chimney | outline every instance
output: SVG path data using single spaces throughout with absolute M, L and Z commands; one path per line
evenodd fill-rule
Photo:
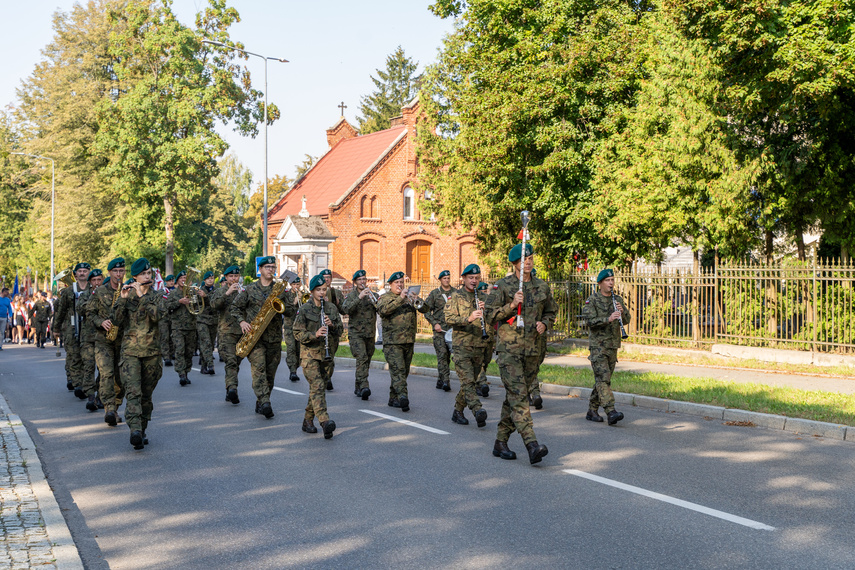
M 330 148 L 331 148 L 340 141 L 358 136 L 357 130 L 342 117 L 335 125 L 326 131 L 328 144 Z

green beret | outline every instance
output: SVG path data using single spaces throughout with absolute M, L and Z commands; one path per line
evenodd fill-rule
M 164 278 L 164 282 L 173 281 L 175 280 L 175 276 L 171 274 L 169 274 Z
M 258 264 L 259 268 L 265 265 L 271 264 L 275 265 L 276 263 L 276 258 L 273 256 L 267 256 L 259 259 Z
M 100 269 L 94 269 L 89 273 L 88 280 L 90 280 L 96 277 L 104 275 Z
M 110 271 L 116 268 L 125 268 L 125 260 L 121 257 L 112 259 L 108 264 L 107 270 Z
M 536 275 L 536 269 L 534 268 L 532 268 L 531 275 L 533 277 L 537 276 Z
M 514 263 L 520 260 L 522 252 L 522 244 L 517 244 L 511 249 L 509 253 L 508 258 L 511 263 Z M 526 257 L 533 255 L 534 251 L 532 246 L 530 243 L 526 243 Z
M 464 270 L 460 276 L 465 276 L 471 274 L 476 275 L 480 275 L 481 271 L 478 265 L 473 263 L 468 265 Z
M 319 286 L 325 285 L 326 283 L 325 278 L 321 275 L 316 275 L 311 279 L 309 287 L 310 291 L 312 291 Z
M 214 276 L 214 273 L 211 271 L 206 271 L 203 276 L 203 281 L 209 278 Z
M 479 282 L 477 288 L 476 286 L 476 290 L 484 290 L 488 288 L 489 286 L 486 282 L 482 281 L 483 282 Z
M 440 272 L 438 276 L 438 279 L 441 279 L 447 276 L 451 276 L 450 271 L 446 270 L 444 270 Z
M 359 278 L 364 277 L 366 276 L 366 272 L 361 269 L 356 271 L 353 275 L 352 280 L 354 281 Z
M 300 277 L 295 277 L 292 283 L 293 284 L 297 284 L 301 283 L 301 281 Z
M 187 271 L 185 270 L 181 270 L 175 277 L 176 281 L 182 277 L 187 275 Z
M 127 280 L 124 282 L 124 285 L 130 285 L 134 283 L 136 281 L 132 278 Z
M 131 275 L 135 276 L 142 272 L 151 268 L 149 261 L 145 257 L 139 258 L 132 264 L 131 271 Z
M 218 281 L 218 283 L 223 283 L 225 280 L 225 275 L 222 275 Z
M 403 279 L 405 275 L 402 271 L 398 271 L 393 273 L 392 274 L 387 280 L 388 284 L 399 279 Z
M 598 276 L 597 277 L 597 283 L 599 283 L 603 280 L 607 278 L 612 277 L 614 276 L 614 272 L 612 269 L 606 268 L 599 272 Z
M 73 270 L 75 272 L 80 269 L 90 269 L 91 267 L 89 263 L 84 262 L 80 262 L 75 265 L 75 266 Z
M 318 274 L 321 276 L 331 275 L 332 274 L 330 269 L 324 269 Z
M 236 265 L 232 265 L 228 267 L 224 270 L 224 275 L 235 274 L 240 274 L 240 270 L 238 266 Z

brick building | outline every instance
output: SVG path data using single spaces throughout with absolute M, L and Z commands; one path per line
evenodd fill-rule
M 389 129 L 361 136 L 343 117 L 326 132 L 330 149 L 270 210 L 268 215 L 269 237 L 268 250 L 278 258 L 280 270 L 288 268 L 310 277 L 325 268 L 331 269 L 337 285 L 350 280 L 353 272 L 360 268 L 365 269 L 370 279 L 382 280 L 395 271 L 403 271 L 415 282 L 431 281 L 443 268 L 451 271 L 454 284 L 466 265 L 477 261 L 473 234 L 441 235 L 436 223 L 420 213 L 419 201 L 431 198 L 414 190 L 413 185 L 418 173 L 415 146 L 416 123 L 419 118 L 419 104 L 417 99 L 402 108 L 402 115 L 394 119 Z

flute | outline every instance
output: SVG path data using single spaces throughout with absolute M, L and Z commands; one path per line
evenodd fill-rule
M 329 347 L 329 328 L 327 328 L 324 336 L 325 342 L 325 349 L 324 360 L 328 361 L 332 359 L 330 354 Z M 325 327 L 328 326 L 325 324 L 326 318 L 324 307 L 324 301 L 325 300 L 321 299 L 321 325 Z
M 482 333 L 482 340 L 489 338 L 486 328 L 486 324 L 482 308 L 482 313 L 480 317 L 480 321 Z M 476 310 L 481 309 L 480 304 L 478 297 L 477 286 L 474 291 L 475 299 L 475 306 Z
M 122 289 L 123 290 L 127 290 L 131 289 L 135 287 L 136 283 L 132 283 L 132 284 L 125 285 Z M 139 285 L 141 286 L 148 285 L 154 282 L 152 281 L 154 280 L 148 280 L 150 281 L 140 282 Z

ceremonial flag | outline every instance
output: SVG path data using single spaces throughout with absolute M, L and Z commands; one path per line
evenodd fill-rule
M 161 276 L 159 269 L 153 268 L 154 281 L 153 288 L 158 291 L 165 289 L 165 284 Z
M 19 294 L 19 284 L 17 272 L 16 273 L 13 290 L 12 295 L 13 297 Z

